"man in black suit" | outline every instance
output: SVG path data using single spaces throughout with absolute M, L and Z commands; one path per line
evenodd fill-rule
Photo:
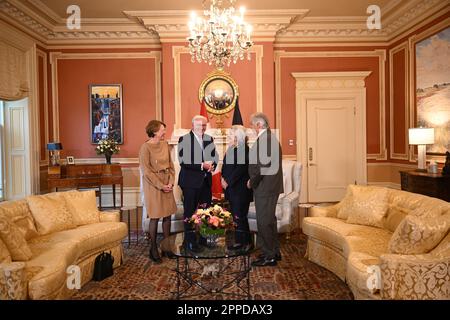
M 247 184 L 248 188 L 252 188 L 254 193 L 257 225 L 258 230 L 257 239 L 257 246 L 261 249 L 262 253 L 257 260 L 252 262 L 252 266 L 276 266 L 281 257 L 277 228 L 276 207 L 279 196 L 283 191 L 282 155 L 281 146 L 275 135 L 271 132 L 268 119 L 263 113 L 256 113 L 251 116 L 251 125 L 258 135 L 258 137 L 250 151 L 250 156 L 249 173 L 250 179 Z
M 213 138 L 205 133 L 207 124 L 207 120 L 204 116 L 197 115 L 192 120 L 192 130 L 187 134 L 179 138 L 178 146 L 178 155 L 180 166 L 180 170 L 178 184 L 181 188 L 183 192 L 184 220 L 190 218 L 200 205 L 210 207 L 212 199 L 212 193 L 211 189 L 212 183 L 212 173 L 215 169 L 218 161 Z M 193 238 L 187 239 L 190 249 L 196 250 L 197 249 Z M 185 231 L 193 230 L 191 226 L 185 223 Z

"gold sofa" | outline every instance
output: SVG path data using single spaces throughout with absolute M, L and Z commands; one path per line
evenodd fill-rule
M 342 201 L 332 206 L 311 208 L 309 217 L 303 220 L 303 232 L 308 236 L 307 251 L 306 255 L 309 260 L 322 266 L 333 272 L 348 284 L 356 299 L 450 299 L 450 275 L 449 271 L 450 259 L 450 204 L 442 200 L 408 192 L 385 188 L 352 185 L 348 187 L 347 193 Z
M 127 225 L 120 221 L 119 212 L 98 211 L 94 191 L 71 191 L 52 193 L 40 196 L 30 196 L 25 199 L 0 203 L 0 299 L 64 299 L 70 297 L 74 292 L 78 283 L 82 286 L 92 279 L 95 259 L 99 253 L 104 251 L 111 252 L 114 258 L 114 267 L 119 266 L 122 261 L 123 251 L 121 242 L 127 234 Z

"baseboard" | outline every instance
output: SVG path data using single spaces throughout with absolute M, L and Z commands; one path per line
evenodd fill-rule
M 368 185 L 371 186 L 375 186 L 391 188 L 392 189 L 401 190 L 401 185 L 396 183 L 388 182 L 369 182 Z

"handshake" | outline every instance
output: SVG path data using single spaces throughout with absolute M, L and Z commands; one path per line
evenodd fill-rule
M 206 161 L 202 163 L 202 169 L 208 172 L 213 172 L 215 170 L 215 166 L 214 166 L 212 161 Z

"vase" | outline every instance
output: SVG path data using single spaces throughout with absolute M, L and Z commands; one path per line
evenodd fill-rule
M 200 235 L 206 239 L 206 246 L 211 248 L 216 246 L 217 244 L 217 240 L 222 236 L 225 234 L 225 229 L 212 229 L 207 227 L 205 228 L 201 228 L 200 231 Z
M 111 164 L 111 162 L 112 154 L 105 154 L 106 162 L 107 164 Z

